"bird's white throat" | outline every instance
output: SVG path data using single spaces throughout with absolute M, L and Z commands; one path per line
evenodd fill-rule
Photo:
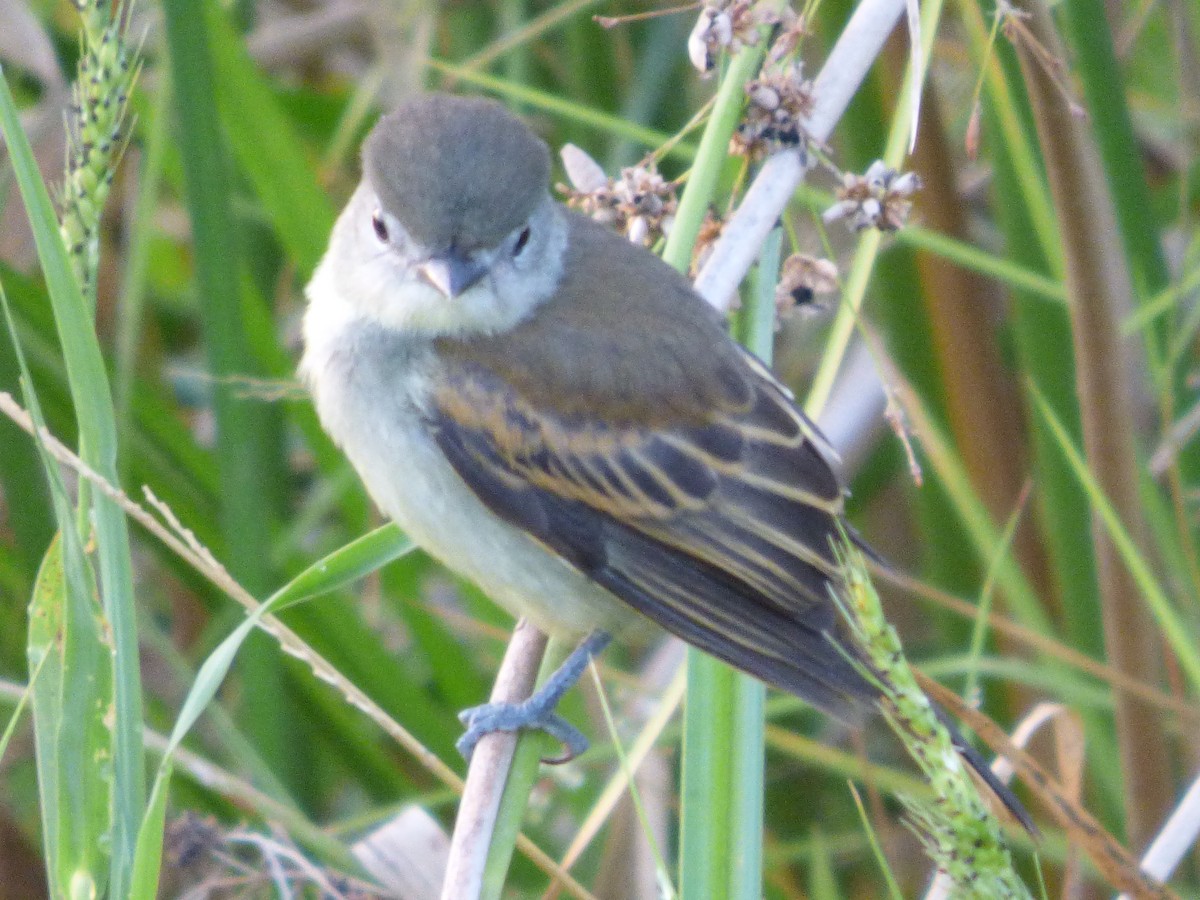
M 306 290 L 309 301 L 304 327 L 305 344 L 310 350 L 352 322 L 364 320 L 415 338 L 498 333 L 511 329 L 551 296 L 560 279 L 569 228 L 561 209 L 548 195 L 529 220 L 530 238 L 520 257 L 513 259 L 499 250 L 484 254 L 488 262 L 486 274 L 475 284 L 454 298 L 443 295 L 419 275 L 419 261 L 428 255 L 423 248 L 411 244 L 406 251 L 381 245 L 371 225 L 379 201 L 365 181 L 356 191 L 336 223 L 328 249 Z

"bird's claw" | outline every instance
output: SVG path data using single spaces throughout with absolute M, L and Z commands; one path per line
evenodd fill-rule
M 586 752 L 588 741 L 582 732 L 557 713 L 541 704 L 527 702 L 523 703 L 490 703 L 466 709 L 459 713 L 459 719 L 467 728 L 455 746 L 463 757 L 469 761 L 479 740 L 493 732 L 513 732 L 524 729 L 542 730 L 563 744 L 564 751 L 562 755 L 541 760 L 547 764 L 563 764 Z

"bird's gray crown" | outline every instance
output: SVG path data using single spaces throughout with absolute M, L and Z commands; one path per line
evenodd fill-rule
M 551 158 L 547 146 L 524 123 L 495 101 L 433 93 L 411 98 L 380 120 L 364 144 L 364 173 L 386 211 L 395 216 L 415 240 L 430 248 L 470 250 L 494 246 L 526 220 L 547 192 Z

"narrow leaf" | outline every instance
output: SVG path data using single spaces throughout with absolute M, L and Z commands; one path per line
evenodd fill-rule
M 322 190 L 314 167 L 304 153 L 304 142 L 278 104 L 266 80 L 248 54 L 242 37 L 233 29 L 221 4 L 204 4 L 207 13 L 213 73 L 221 119 L 237 161 L 250 180 L 287 251 L 305 279 L 314 269 L 325 251 L 335 213 Z
M 109 382 L 92 321 L 59 233 L 57 217 L 17 113 L 16 106 L 0 67 L 0 127 L 29 218 L 52 305 L 80 433 L 81 458 L 110 483 L 117 484 L 115 419 Z M 115 502 L 96 492 L 91 499 L 96 549 L 104 607 L 115 650 L 114 705 L 115 726 L 111 759 L 114 781 L 112 850 L 114 881 L 109 889 L 118 896 L 124 893 L 122 878 L 132 860 L 134 835 L 141 817 L 144 789 L 140 671 L 133 597 L 131 560 L 127 524 Z
M 1140 552 L 1112 504 L 1100 488 L 1081 453 L 1071 440 L 1066 430 L 1040 392 L 1032 387 L 1033 395 L 1039 411 L 1104 525 L 1122 560 L 1129 570 L 1144 600 L 1155 617 L 1169 646 L 1173 649 L 1184 672 L 1192 683 L 1194 693 L 1200 693 L 1200 636 L 1185 622 L 1156 578 L 1150 565 Z
M 375 571 L 412 551 L 415 546 L 393 523 L 380 527 L 342 547 L 315 563 L 273 594 L 266 604 L 273 611 L 278 611 L 319 595 L 339 589 Z

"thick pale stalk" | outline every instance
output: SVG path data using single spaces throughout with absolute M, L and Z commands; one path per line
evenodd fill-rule
M 486 863 L 503 792 L 519 736 L 515 733 L 497 732 L 482 738 L 473 754 L 452 840 L 441 897 L 445 900 L 477 897 L 481 894 Z M 490 702 L 519 702 L 529 697 L 536 684 L 539 665 L 546 649 L 547 637 L 523 619 L 515 629 L 493 688 Z

